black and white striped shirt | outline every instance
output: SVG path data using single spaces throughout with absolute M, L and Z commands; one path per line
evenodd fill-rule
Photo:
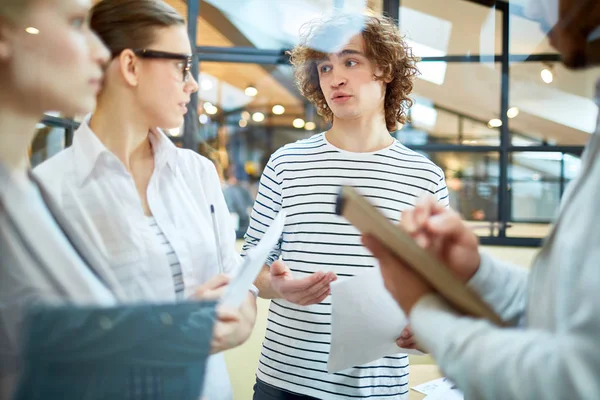
M 340 280 L 356 275 L 374 266 L 375 260 L 361 244 L 359 232 L 344 219 L 335 214 L 335 204 L 340 185 L 353 185 L 392 220 L 398 221 L 402 210 L 412 208 L 417 199 L 427 193 L 434 194 L 443 204 L 448 205 L 448 195 L 442 170 L 422 155 L 408 149 L 397 141 L 387 148 L 371 153 L 353 153 L 341 150 L 331 145 L 322 133 L 285 146 L 272 155 L 263 173 L 243 251 L 255 246 L 278 211 L 284 209 L 287 215 L 284 231 L 279 244 L 269 257 L 268 265 L 280 257 L 298 278 L 320 271 L 334 271 Z M 279 299 L 271 301 L 267 330 L 256 376 L 264 382 L 282 389 L 322 399 L 362 398 L 377 399 L 406 399 L 408 395 L 408 357 L 402 354 L 383 358 L 369 364 L 328 375 L 326 368 L 330 346 L 331 324 L 331 303 L 329 298 L 320 304 L 303 307 Z M 356 296 L 368 296 L 366 292 Z

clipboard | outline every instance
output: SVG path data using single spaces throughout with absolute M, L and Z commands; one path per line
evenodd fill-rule
M 498 326 L 504 326 L 504 322 L 474 291 L 458 280 L 453 274 L 450 269 L 433 255 L 419 246 L 407 232 L 399 226 L 394 224 L 380 212 L 364 197 L 353 188 L 348 186 L 343 186 L 338 196 L 336 204 L 336 214 L 344 217 L 358 229 L 362 234 L 370 234 L 374 236 L 397 256 L 411 267 L 424 279 L 447 301 L 457 310 L 466 315 L 486 319 Z

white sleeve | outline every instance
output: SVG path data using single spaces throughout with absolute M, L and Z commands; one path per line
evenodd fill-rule
M 483 252 L 480 253 L 481 259 L 481 263 L 477 272 L 468 283 L 468 286 L 481 296 L 482 299 L 493 308 L 500 317 L 509 324 L 516 325 L 523 316 L 527 302 L 527 292 L 529 275 L 529 271 L 522 267 L 492 259 L 492 258 Z
M 600 392 L 600 348 L 597 343 L 600 332 L 600 298 L 597 292 L 600 282 L 596 261 L 588 256 L 588 262 L 580 271 L 576 284 L 567 295 L 577 297 L 578 312 L 568 316 L 569 320 L 562 323 L 566 328 L 557 332 L 537 329 L 501 328 L 494 326 L 486 321 L 460 316 L 445 302 L 436 295 L 425 296 L 417 302 L 410 314 L 411 325 L 419 343 L 434 356 L 442 371 L 464 392 L 466 398 L 499 399 L 503 400 L 530 399 L 560 400 L 565 399 L 597 399 Z M 501 310 L 519 309 L 505 296 L 495 305 Z M 504 283 L 509 283 L 509 274 L 497 277 L 496 290 Z M 565 298 L 558 298 L 557 303 L 569 301 Z M 544 296 L 554 296 L 558 293 L 545 293 Z

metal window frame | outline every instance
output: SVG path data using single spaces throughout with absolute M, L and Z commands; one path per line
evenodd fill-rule
M 556 54 L 536 54 L 530 55 L 510 54 L 509 32 L 510 28 L 509 20 L 511 15 L 522 15 L 522 8 L 517 5 L 510 5 L 506 0 L 461 0 L 484 6 L 494 8 L 502 13 L 502 23 L 501 54 L 479 55 L 449 55 L 441 57 L 422 57 L 423 62 L 443 61 L 449 63 L 466 63 L 493 62 L 501 64 L 500 98 L 500 118 L 502 122 L 500 129 L 500 146 L 478 146 L 443 144 L 429 144 L 417 146 L 407 146 L 414 150 L 436 152 L 484 153 L 493 152 L 498 153 L 500 170 L 498 208 L 498 236 L 480 237 L 481 244 L 490 245 L 538 247 L 542 242 L 541 238 L 521 237 L 511 237 L 506 235 L 506 226 L 511 220 L 510 215 L 511 197 L 510 199 L 508 170 L 510 161 L 510 155 L 516 152 L 560 152 L 564 154 L 581 155 L 585 146 L 512 146 L 511 141 L 511 134 L 509 130 L 507 113 L 509 101 L 510 75 L 510 62 L 558 62 L 561 58 Z M 215 47 L 194 45 L 196 55 L 192 67 L 193 76 L 198 76 L 201 62 L 221 62 L 281 65 L 289 64 L 289 58 L 286 53 L 286 49 L 261 49 L 249 47 Z M 197 150 L 199 125 L 197 112 L 198 100 L 197 94 L 192 96 L 185 119 L 184 132 L 183 137 L 173 139 L 179 142 L 186 148 Z M 187 3 L 188 17 L 188 36 L 195 45 L 200 14 L 200 0 L 180 0 Z M 42 122 L 55 126 L 61 126 L 67 128 L 68 144 L 70 144 L 73 131 L 79 126 L 76 122 L 54 117 L 46 117 Z M 383 0 L 383 13 L 399 22 L 401 0 Z M 561 163 L 560 194 L 564 193 L 564 159 Z M 335 7 L 343 7 L 343 0 L 335 0 Z

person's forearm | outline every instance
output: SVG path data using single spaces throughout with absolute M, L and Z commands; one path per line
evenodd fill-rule
M 468 283 L 468 286 L 481 296 L 483 300 L 491 306 L 501 317 L 506 322 L 512 325 L 517 324 L 525 311 L 527 299 L 527 292 L 529 272 L 524 268 L 494 259 L 485 253 L 481 253 L 481 263 L 478 271 Z
M 573 399 L 595 399 L 600 391 L 600 381 L 593 376 L 598 376 L 600 357 L 593 330 L 598 319 L 585 321 L 572 330 L 558 334 L 548 330 L 532 329 L 498 328 L 485 321 L 459 315 L 444 301 L 436 295 L 429 295 L 422 298 L 412 309 L 409 318 L 417 341 L 428 349 L 446 375 L 464 392 L 466 398 L 514 400 L 519 399 L 539 399 L 550 400 Z
M 273 289 L 271 285 L 271 279 L 270 266 L 264 265 L 262 270 L 259 274 L 254 284 L 259 290 L 258 297 L 265 299 L 274 299 L 280 297 Z

